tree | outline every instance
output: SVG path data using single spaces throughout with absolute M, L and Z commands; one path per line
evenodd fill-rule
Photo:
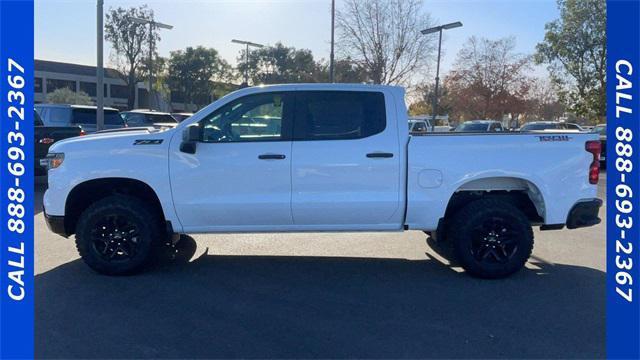
M 136 91 L 136 84 L 144 79 L 146 74 L 144 70 L 147 66 L 143 65 L 147 60 L 149 56 L 149 51 L 148 46 L 150 38 L 157 43 L 160 39 L 156 28 L 150 33 L 148 25 L 135 23 L 130 19 L 133 17 L 151 20 L 154 18 L 153 11 L 145 5 L 138 7 L 110 9 L 106 14 L 105 33 L 105 39 L 110 41 L 115 52 L 115 64 L 122 76 L 129 90 L 128 103 L 129 109 L 134 107 Z
M 493 41 L 493 40 L 471 37 L 459 52 L 454 67 L 445 79 L 444 86 L 448 89 L 448 93 L 443 98 L 450 103 L 456 116 L 465 118 L 502 120 L 505 114 L 515 118 L 526 110 L 526 100 L 530 85 L 530 79 L 527 75 L 531 62 L 531 57 L 515 53 L 515 40 L 511 38 L 505 38 Z
M 606 59 L 607 55 L 606 46 L 606 0 L 558 0 L 558 7 L 560 11 L 560 18 L 545 25 L 546 32 L 544 41 L 537 45 L 535 59 L 538 64 L 546 63 L 554 80 L 564 88 L 559 95 L 563 101 L 567 103 L 572 111 L 593 121 L 605 119 L 606 113 Z
M 425 83 L 417 86 L 413 91 L 415 100 L 410 104 L 409 109 L 410 115 L 432 115 L 433 102 L 435 95 L 434 84 L 429 84 Z M 446 86 L 439 86 L 438 107 L 438 115 L 448 115 L 453 110 L 451 102 L 451 97 L 449 96 L 449 92 Z
M 342 59 L 338 59 L 334 61 L 334 81 L 337 83 L 361 83 L 370 82 L 366 70 L 356 62 L 349 57 Z M 322 80 L 324 82 L 328 82 L 330 78 L 329 73 L 329 63 L 322 63 L 322 73 L 324 74 Z
M 238 65 L 237 69 L 242 75 L 248 66 L 249 72 L 249 76 L 254 84 L 294 83 L 307 82 L 316 82 L 320 75 L 320 69 L 317 63 L 316 63 L 310 50 L 304 49 L 296 49 L 293 47 L 288 47 L 279 42 L 272 46 L 268 46 L 250 51 L 248 65 L 246 59 L 246 50 L 242 50 L 238 58 Z
M 189 46 L 183 51 L 172 51 L 168 63 L 168 67 L 167 82 L 172 92 L 178 92 L 184 95 L 184 102 L 188 104 L 194 104 L 198 106 L 204 105 L 208 103 L 214 92 L 214 81 L 223 80 L 227 78 L 230 71 L 230 67 L 228 63 L 220 57 L 216 49 L 199 46 L 195 48 Z
M 48 93 L 46 98 L 48 103 L 61 104 L 86 105 L 94 105 L 89 95 L 82 91 L 75 92 L 71 89 L 64 87 L 66 88 L 60 88 L 50 93 Z
M 527 108 L 525 116 L 527 120 L 557 120 L 564 115 L 566 109 L 564 105 L 559 101 L 558 92 L 555 84 L 547 79 L 536 79 L 531 82 L 529 94 L 527 101 Z
M 372 82 L 378 84 L 406 84 L 416 73 L 427 70 L 428 62 L 435 52 L 435 37 L 422 35 L 419 31 L 432 26 L 432 22 L 428 14 L 421 12 L 421 0 L 345 0 L 344 8 L 337 10 L 338 48 L 342 55 L 353 58 L 366 72 L 367 78 Z

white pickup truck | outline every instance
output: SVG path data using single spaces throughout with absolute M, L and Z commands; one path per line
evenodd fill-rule
M 422 230 L 441 240 L 450 241 L 460 264 L 473 276 L 492 278 L 508 276 L 523 267 L 533 248 L 532 225 L 547 229 L 575 228 L 599 224 L 598 211 L 603 201 L 596 198 L 600 148 L 596 133 L 494 134 L 435 133 L 409 137 L 403 88 L 388 86 L 331 84 L 298 84 L 247 88 L 228 94 L 170 130 L 127 129 L 64 140 L 53 145 L 44 164 L 48 169 L 48 188 L 44 197 L 44 215 L 51 230 L 66 237 L 75 234 L 78 251 L 88 266 L 101 273 L 116 275 L 139 271 L 149 259 L 153 247 L 181 233 L 391 231 Z

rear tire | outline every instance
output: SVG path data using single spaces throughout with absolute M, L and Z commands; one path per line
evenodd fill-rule
M 81 215 L 76 226 L 76 247 L 84 262 L 91 268 L 99 273 L 107 275 L 126 275 L 138 272 L 149 262 L 155 246 L 163 242 L 164 236 L 161 230 L 160 221 L 151 207 L 139 199 L 131 196 L 113 195 L 100 200 L 89 206 Z
M 481 199 L 472 202 L 465 206 L 454 215 L 448 227 L 448 237 L 454 247 L 454 254 L 464 269 L 472 276 L 483 278 L 504 278 L 522 269 L 533 251 L 534 238 L 531 224 L 523 212 L 510 203 L 495 199 Z

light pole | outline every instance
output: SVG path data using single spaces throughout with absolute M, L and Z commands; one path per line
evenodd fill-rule
M 438 111 L 438 101 L 439 79 L 439 72 L 441 53 L 442 31 L 455 28 L 463 26 L 461 22 L 455 22 L 425 29 L 420 32 L 425 35 L 437 32 L 439 33 L 438 51 L 437 60 L 437 66 L 435 82 L 434 96 L 432 108 L 432 128 L 435 127 L 436 120 L 436 116 Z
M 96 99 L 96 126 L 97 130 L 102 130 L 104 127 L 104 79 L 103 56 L 103 8 L 104 0 L 97 0 L 97 59 L 96 74 L 97 78 Z
M 335 0 L 332 0 L 331 9 L 331 40 L 330 63 L 330 67 L 329 71 L 330 75 L 330 82 L 333 83 L 334 81 L 334 48 L 335 18 Z
M 149 74 L 148 78 L 149 86 L 148 92 L 149 104 L 149 108 L 152 109 L 152 104 L 151 100 L 153 95 L 153 62 L 154 42 L 154 38 L 153 34 L 154 28 L 166 29 L 171 30 L 173 26 L 148 19 L 133 17 L 129 18 L 135 23 L 144 25 L 149 24 L 149 53 L 148 68 Z
M 264 47 L 264 45 L 251 42 L 234 39 L 232 39 L 232 43 L 240 44 L 246 46 L 246 54 L 245 52 L 246 65 L 244 73 L 244 83 L 247 87 L 248 86 L 248 82 L 249 58 L 249 47 L 253 47 L 260 48 Z

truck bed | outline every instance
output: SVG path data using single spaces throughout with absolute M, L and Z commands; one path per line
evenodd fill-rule
M 542 133 L 433 133 L 410 137 L 408 143 L 407 215 L 406 224 L 411 228 L 433 230 L 437 228 L 439 219 L 444 215 L 449 200 L 455 193 L 463 191 L 524 191 L 535 204 L 544 224 L 564 224 L 568 213 L 577 199 L 596 198 L 597 186 L 589 183 L 588 172 L 594 156 L 585 150 L 585 143 L 590 140 L 598 140 L 597 134 L 566 132 L 546 132 Z

